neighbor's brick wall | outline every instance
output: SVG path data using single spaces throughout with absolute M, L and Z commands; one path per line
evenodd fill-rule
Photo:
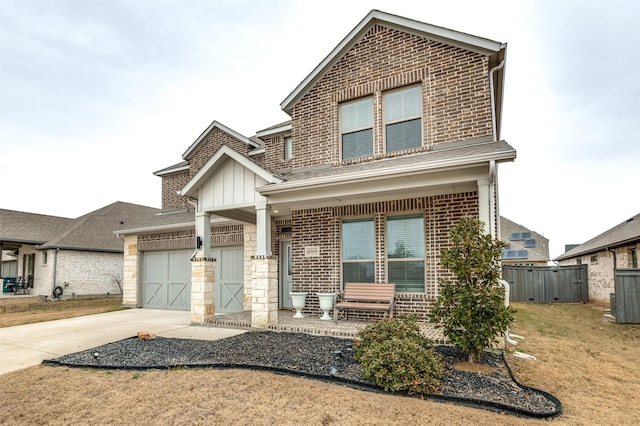
M 368 160 L 384 157 L 382 95 L 384 91 L 411 84 L 421 84 L 423 98 L 423 147 L 390 155 L 395 156 L 428 149 L 433 145 L 467 139 L 490 136 L 492 132 L 488 68 L 488 61 L 485 56 L 385 27 L 376 25 L 342 58 L 330 69 L 292 109 L 292 128 L 294 144 L 294 157 L 290 164 L 293 169 L 321 164 L 343 164 L 340 159 L 339 114 L 338 103 L 364 96 L 374 95 L 374 157 Z
M 74 292 L 76 296 L 85 295 L 104 295 L 108 293 L 114 295 L 122 293 L 115 281 L 117 278 L 122 284 L 124 262 L 122 253 L 112 253 L 63 250 L 59 250 L 58 255 L 56 277 L 57 285 L 62 286 L 64 291 L 63 298 L 70 298 Z
M 390 214 L 403 213 L 410 214 L 423 213 L 425 220 L 425 264 L 426 272 L 424 293 L 397 293 L 396 298 L 396 314 L 415 313 L 424 320 L 438 294 L 438 279 L 452 276 L 451 273 L 439 266 L 440 249 L 450 246 L 449 231 L 462 216 L 478 216 L 478 198 L 476 192 L 462 193 L 365 204 L 292 211 L 292 232 L 291 236 L 293 255 L 292 268 L 293 276 L 292 291 L 306 291 L 310 293 L 307 298 L 306 311 L 315 314 L 319 314 L 317 292 L 339 292 L 341 288 L 341 223 L 344 218 L 374 217 L 376 241 L 376 277 L 379 282 L 386 282 L 386 246 L 385 242 L 386 216 Z M 305 257 L 306 246 L 320 246 L 320 257 Z M 382 315 L 374 313 L 356 313 L 355 318 L 376 318 Z
M 574 258 L 559 261 L 558 264 L 562 266 L 579 264 L 588 265 L 588 277 L 589 297 L 591 302 L 607 305 L 610 303 L 610 293 L 615 293 L 615 283 L 614 266 L 618 268 L 632 268 L 630 249 L 640 249 L 640 244 L 630 246 L 622 247 L 615 249 L 616 256 L 615 265 L 613 253 L 606 251 L 601 251 L 596 254 L 598 258 L 595 262 L 590 261 L 594 254 L 586 255 Z

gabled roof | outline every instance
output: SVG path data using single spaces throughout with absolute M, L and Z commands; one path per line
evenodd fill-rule
M 632 243 L 640 242 L 640 213 L 639 213 L 588 241 L 568 251 L 555 259 L 556 261 L 568 259 L 617 247 Z
M 229 134 L 239 140 L 254 148 L 260 147 L 260 144 L 246 137 L 224 125 L 214 120 L 191 145 L 182 155 L 183 160 L 187 158 L 199 145 L 214 128 L 217 128 Z
M 156 215 L 160 210 L 155 208 L 122 202 L 116 202 L 75 219 L 64 218 L 0 209 L 0 241 L 34 245 L 39 249 L 50 249 L 57 248 L 71 250 L 78 250 L 112 252 L 123 252 L 123 243 L 113 232 L 128 227 L 148 216 Z
M 42 244 L 58 235 L 72 225 L 75 219 L 10 210 L 0 209 L 0 241 L 21 243 L 28 244 Z
M 200 186 L 210 175 L 214 173 L 218 166 L 224 162 L 227 158 L 231 159 L 265 180 L 269 183 L 277 183 L 283 181 L 281 179 L 238 152 L 223 144 L 216 152 L 180 192 L 181 196 L 195 197 L 197 191 Z
M 351 49 L 370 28 L 377 24 L 396 29 L 450 45 L 455 46 L 481 54 L 496 58 L 491 62 L 496 66 L 505 56 L 506 44 L 421 22 L 376 10 L 372 10 L 329 54 L 287 97 L 280 105 L 285 112 L 290 113 L 293 105 L 307 93 L 317 81 Z

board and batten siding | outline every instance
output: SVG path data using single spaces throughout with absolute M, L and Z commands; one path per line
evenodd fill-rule
M 255 188 L 266 184 L 266 180 L 235 161 L 228 159 L 215 172 L 199 189 L 199 199 L 204 209 L 209 210 L 213 210 L 221 208 L 238 207 L 255 204 L 256 200 L 261 196 L 256 193 Z

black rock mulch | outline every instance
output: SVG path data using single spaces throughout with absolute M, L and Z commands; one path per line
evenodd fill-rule
M 122 369 L 162 369 L 184 367 L 223 368 L 245 368 L 260 369 L 314 378 L 374 391 L 383 391 L 362 378 L 360 365 L 355 361 L 351 347 L 351 340 L 325 336 L 265 331 L 261 332 L 250 332 L 232 337 L 214 341 L 166 338 L 159 337 L 147 342 L 134 337 L 118 341 L 88 350 L 44 361 L 45 364 L 87 368 Z M 452 365 L 466 360 L 466 355 L 451 346 L 434 346 L 435 350 L 442 354 L 447 369 L 438 394 L 418 395 L 430 399 L 447 401 L 502 412 L 533 417 L 552 417 L 561 413 L 562 407 L 559 401 L 550 394 L 521 385 L 517 382 L 503 356 L 487 352 L 483 354 L 481 362 L 495 369 L 491 374 L 468 373 L 454 369 Z

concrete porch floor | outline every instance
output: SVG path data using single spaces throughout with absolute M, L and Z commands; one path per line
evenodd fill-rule
M 304 333 L 318 335 L 325 335 L 346 338 L 354 338 L 359 330 L 369 324 L 370 322 L 346 320 L 330 321 L 320 320 L 318 316 L 312 316 L 306 313 L 303 319 L 293 318 L 294 311 L 290 310 L 278 310 L 278 323 L 268 327 L 268 330 Z M 243 311 L 245 312 L 222 314 L 216 314 L 215 318 L 211 320 L 207 320 L 205 324 L 212 327 L 243 329 L 251 329 L 251 311 Z M 448 342 L 445 336 L 433 324 L 424 322 L 419 323 L 422 333 L 436 344 L 447 344 Z

